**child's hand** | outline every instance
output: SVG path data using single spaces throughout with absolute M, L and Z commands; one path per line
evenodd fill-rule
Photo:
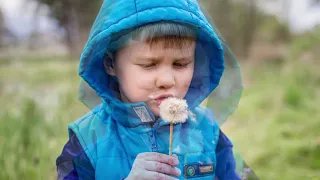
M 154 152 L 145 152 L 147 153 L 142 153 L 138 154 L 134 162 L 130 173 L 126 180 L 174 180 L 176 179 L 170 176 L 180 176 L 181 172 L 179 169 L 174 167 L 178 165 L 179 163 L 178 157 L 175 155 L 171 156 Z

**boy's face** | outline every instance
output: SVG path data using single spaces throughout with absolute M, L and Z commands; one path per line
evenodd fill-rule
M 164 98 L 171 96 L 179 98 L 184 98 L 189 88 L 193 75 L 194 67 L 195 41 L 187 40 L 190 42 L 180 48 L 174 47 L 164 47 L 164 40 L 161 40 L 151 46 L 145 42 L 141 42 L 133 44 L 119 50 L 116 56 L 116 59 L 113 67 L 108 70 L 109 74 L 117 77 L 120 87 L 121 101 L 134 103 L 139 102 L 145 102 L 157 118 L 159 115 L 159 105 Z

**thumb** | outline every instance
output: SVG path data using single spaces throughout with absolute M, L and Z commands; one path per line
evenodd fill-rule
M 178 159 L 178 156 L 175 154 L 172 155 L 172 156 Z

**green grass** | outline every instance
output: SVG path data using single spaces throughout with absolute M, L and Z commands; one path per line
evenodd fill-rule
M 298 62 L 298 58 L 288 58 L 283 62 L 277 65 L 272 62 L 264 62 L 252 64 L 243 64 L 243 70 L 246 89 L 241 100 L 239 107 L 223 127 L 227 134 L 235 143 L 244 160 L 252 167 L 261 179 L 286 179 L 290 180 L 301 179 L 320 179 L 320 115 L 319 111 L 320 93 L 320 78 L 319 65 Z M 64 57 L 22 57 L 3 57 L 0 61 L 0 109 L 0 179 L 56 179 L 56 173 L 55 160 L 60 153 L 68 138 L 67 129 L 67 124 L 73 121 L 89 110 L 77 100 L 79 78 L 77 74 L 78 62 Z
M 67 124 L 75 120 L 88 110 L 77 100 L 77 91 L 79 79 L 77 76 L 77 68 L 78 62 L 66 59 L 60 61 L 55 58 L 45 57 L 35 59 L 16 59 L 0 64 L 0 106 L 1 110 L 0 117 L 0 168 L 2 169 L 0 173 L 0 179 L 56 179 L 56 173 L 55 160 L 60 153 L 68 138 L 67 129 Z
M 310 67 L 310 64 L 303 64 L 294 60 L 289 60 L 279 68 L 264 62 L 254 67 L 249 66 L 245 67 L 246 88 L 237 111 L 232 115 L 230 120 L 225 124 L 224 128 L 227 133 L 237 145 L 237 149 L 241 152 L 242 156 L 255 171 L 261 179 L 320 179 L 320 114 L 319 109 L 320 95 L 319 91 L 320 85 L 320 72 Z

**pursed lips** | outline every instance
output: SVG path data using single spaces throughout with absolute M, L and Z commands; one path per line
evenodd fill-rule
M 162 101 L 166 99 L 166 98 L 173 97 L 173 95 L 169 94 L 162 94 L 164 95 L 160 95 L 154 98 L 154 101 L 159 105 L 160 105 Z

